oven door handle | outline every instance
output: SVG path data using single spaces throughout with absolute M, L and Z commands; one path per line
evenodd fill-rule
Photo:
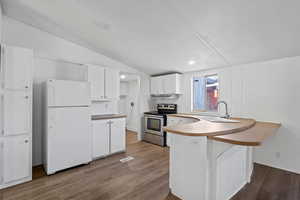
M 151 115 L 146 115 L 143 117 L 148 118 L 160 119 L 160 120 L 164 118 L 163 116 Z

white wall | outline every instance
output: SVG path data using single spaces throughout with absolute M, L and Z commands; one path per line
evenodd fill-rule
M 184 93 L 178 101 L 181 108 L 181 112 L 191 112 L 191 78 L 194 76 L 200 76 L 218 73 L 220 80 L 220 99 L 228 102 L 230 111 L 233 116 L 254 118 L 260 121 L 282 122 L 282 126 L 275 136 L 268 139 L 262 146 L 255 148 L 254 158 L 255 162 L 295 172 L 300 173 L 300 142 L 300 124 L 298 119 L 300 111 L 300 93 L 298 90 L 300 87 L 300 57 L 291 57 L 282 59 L 244 65 L 236 66 L 229 68 L 199 72 L 188 73 L 184 74 Z
M 41 124 L 42 118 L 41 95 L 41 90 L 40 83 L 50 78 L 56 79 L 77 80 L 86 80 L 86 67 L 81 65 L 69 63 L 70 62 L 86 64 L 88 63 L 103 66 L 116 68 L 123 71 L 134 73 L 140 73 L 140 72 L 119 62 L 92 51 L 86 48 L 52 35 L 30 26 L 4 16 L 3 19 L 3 42 L 9 45 L 15 46 L 19 46 L 27 48 L 34 49 L 35 59 L 34 76 L 33 123 L 33 165 L 38 165 L 42 163 L 41 143 L 42 133 L 42 128 Z M 111 103 L 105 103 L 93 105 L 93 111 L 98 113 L 106 109 L 106 107 L 111 107 L 111 110 L 117 110 L 117 102 L 113 102 Z M 63 61 L 69 61 L 67 62 L 61 62 Z

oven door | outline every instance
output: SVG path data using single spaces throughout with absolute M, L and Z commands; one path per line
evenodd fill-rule
M 158 135 L 163 136 L 163 132 L 162 128 L 163 124 L 163 117 L 161 116 L 149 115 L 145 115 L 145 132 L 154 134 Z

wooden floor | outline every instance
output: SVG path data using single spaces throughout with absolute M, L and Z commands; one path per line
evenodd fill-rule
M 6 189 L 0 191 L 0 200 L 179 200 L 169 193 L 168 184 L 168 177 L 169 153 L 167 148 L 162 148 L 158 146 L 142 142 L 138 142 L 135 133 L 128 132 L 127 137 L 127 152 L 92 162 L 91 164 L 78 167 L 61 172 L 51 176 L 45 176 L 41 168 L 35 168 L 34 173 L 34 180 L 30 182 Z M 295 174 L 255 164 L 255 168 L 252 183 L 244 187 L 232 200 L 300 200 L 300 175 Z M 135 159 L 126 163 L 122 163 L 118 160 L 127 156 L 133 156 Z

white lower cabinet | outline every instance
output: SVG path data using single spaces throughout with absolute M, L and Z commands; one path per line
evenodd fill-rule
M 216 180 L 217 185 L 216 190 L 216 199 L 222 199 L 226 200 L 231 198 L 235 194 L 247 183 L 247 147 L 241 146 L 234 146 L 217 158 L 216 166 L 217 182 Z
M 121 119 L 116 119 L 111 121 L 111 139 L 110 143 L 111 147 L 111 153 L 122 152 L 120 151 L 125 151 L 126 147 L 126 134 L 125 127 L 126 125 L 125 118 L 119 118 Z
M 93 159 L 96 159 L 102 157 L 119 152 L 122 152 L 126 150 L 126 134 L 125 127 L 126 123 L 125 118 L 118 118 L 116 119 L 94 120 L 93 121 Z
M 172 139 L 170 151 L 170 168 L 169 185 L 173 194 L 182 199 L 193 200 L 229 200 L 250 180 L 252 173 L 252 167 L 253 163 L 252 158 L 252 151 L 249 147 L 230 144 L 207 139 L 207 137 L 199 137 L 185 136 L 177 134 L 172 134 Z
M 93 159 L 103 157 L 109 155 L 110 151 L 110 131 L 109 126 L 110 120 L 95 120 L 92 122 L 93 130 L 92 128 L 93 136 Z
M 2 168 L 3 173 L 2 178 L 3 184 L 7 184 L 23 179 L 32 177 L 31 176 L 31 157 L 30 153 L 31 151 L 30 149 L 31 145 L 30 138 L 27 136 L 16 136 L 14 137 L 8 137 L 3 139 L 2 142 L 2 155 L 3 164 Z

